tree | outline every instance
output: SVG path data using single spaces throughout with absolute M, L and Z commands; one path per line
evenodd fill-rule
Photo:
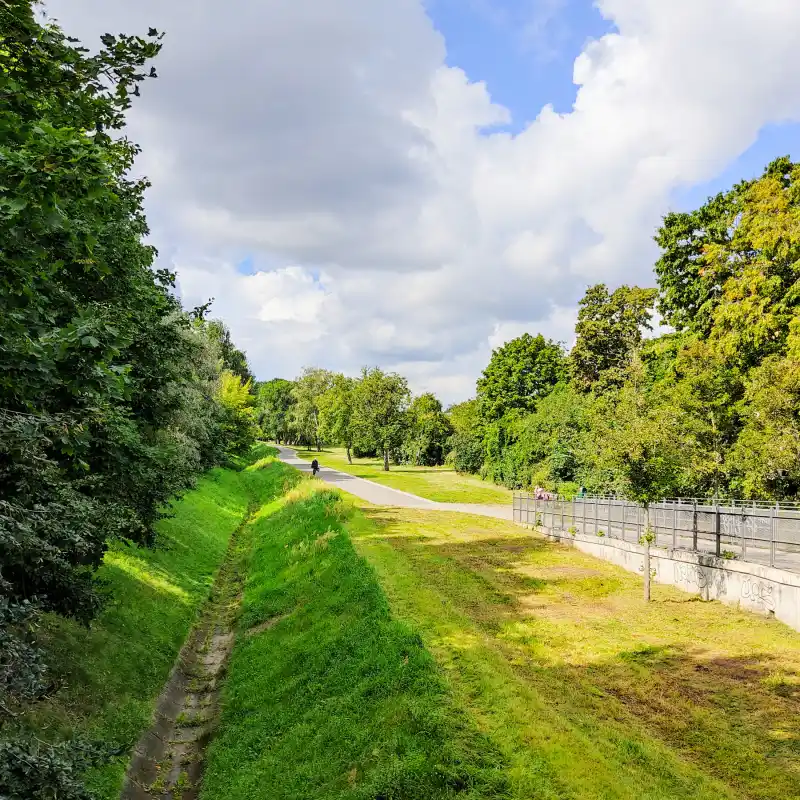
M 679 331 L 688 330 L 705 336 L 711 328 L 711 314 L 720 294 L 721 286 L 707 270 L 706 249 L 709 245 L 729 243 L 731 236 L 731 226 L 741 208 L 741 198 L 749 184 L 745 182 L 708 200 L 701 208 L 691 212 L 671 212 L 664 217 L 662 225 L 654 238 L 663 252 L 655 265 L 659 288 L 658 309 L 665 322 Z
M 231 454 L 241 454 L 247 451 L 254 444 L 257 429 L 254 405 L 255 399 L 251 391 L 251 382 L 228 370 L 224 370 L 220 376 L 217 397 L 224 412 L 224 419 L 222 427 Z
M 775 309 L 772 304 L 784 297 L 796 278 L 794 274 L 798 245 L 798 167 L 786 156 L 770 162 L 760 180 L 741 182 L 725 193 L 720 193 L 694 212 L 668 214 L 655 238 L 663 252 L 655 267 L 660 290 L 659 309 L 667 323 L 679 330 L 689 330 L 701 336 L 708 336 L 715 327 L 739 332 L 748 346 L 769 340 L 772 332 L 786 326 L 785 302 Z M 736 348 L 735 339 L 730 339 L 730 353 Z M 720 314 L 719 305 L 727 306 Z
M 546 339 L 541 335 L 533 336 L 526 333 L 493 351 L 490 362 L 477 383 L 478 397 L 482 419 L 486 422 L 498 420 L 511 410 L 529 412 L 535 409 L 537 401 L 548 393 L 564 376 L 566 363 L 562 346 Z
M 154 523 L 166 514 L 167 503 L 191 484 L 198 470 L 215 463 L 227 448 L 222 406 L 213 395 L 219 374 L 196 314 L 185 313 L 175 295 L 175 274 L 154 267 L 155 249 L 143 243 L 148 231 L 142 200 L 149 183 L 129 175 L 139 149 L 122 134 L 126 112 L 143 79 L 156 76 L 148 62 L 159 52 L 161 35 L 152 28 L 146 37 L 104 35 L 99 53 L 90 55 L 54 25 L 39 25 L 29 0 L 5 0 L 0 5 L 0 407 L 0 722 L 4 747 L 0 748 L 0 796 L 82 798 L 89 796 L 78 784 L 88 759 L 65 757 L 70 746 L 52 747 L 23 738 L 19 745 L 8 745 L 17 707 L 35 701 L 46 690 L 45 666 L 30 636 L 38 614 L 44 610 L 74 617 L 87 625 L 103 603 L 96 572 L 110 541 L 119 536 L 148 546 L 154 542 Z
M 389 471 L 389 454 L 401 446 L 407 429 L 407 418 L 406 414 L 410 398 L 410 393 L 406 379 L 396 373 L 385 373 L 377 367 L 372 369 L 364 368 L 354 394 L 353 423 L 356 438 L 370 444 L 383 454 L 384 471 Z
M 800 192 L 800 167 L 783 158 L 771 163 L 763 177 L 741 190 L 737 217 L 730 222 L 732 234 L 726 242 L 708 244 L 704 251 L 707 278 L 720 288 L 712 316 L 713 326 L 708 339 L 717 353 L 728 362 L 747 369 L 756 366 L 765 358 L 785 351 L 792 322 L 800 311 Z
M 238 376 L 244 381 L 253 381 L 254 377 L 250 369 L 245 353 L 236 347 L 232 340 L 230 332 L 226 324 L 220 320 L 213 320 L 205 323 L 209 338 L 215 345 L 222 364 L 222 369 L 227 370 Z
M 484 461 L 484 427 L 480 415 L 480 408 L 477 399 L 473 399 L 451 406 L 446 413 L 451 425 L 453 432 L 447 444 L 448 449 L 447 460 L 457 472 L 466 473 L 478 473 L 482 468 Z
M 604 284 L 597 284 L 589 288 L 580 302 L 576 329 L 577 339 L 569 357 L 573 381 L 584 391 L 590 389 L 602 376 L 607 384 L 619 383 L 621 374 L 632 350 L 638 348 L 642 341 L 642 330 L 651 330 L 652 309 L 658 290 L 623 286 L 610 293 Z
M 426 393 L 413 399 L 408 411 L 408 431 L 404 447 L 406 457 L 409 462 L 416 465 L 433 466 L 444 464 L 447 442 L 453 431 L 451 424 L 444 412 L 440 401 L 431 393 Z
M 744 399 L 740 406 L 744 425 L 731 451 L 728 464 L 734 475 L 733 485 L 748 498 L 795 498 L 800 488 L 800 359 L 791 355 L 783 358 L 776 356 L 769 357 L 748 376 Z
M 280 443 L 286 443 L 291 441 L 292 427 L 291 429 L 292 409 L 294 403 L 293 382 L 277 378 L 259 384 L 257 388 L 257 398 L 256 402 L 258 422 L 264 435 L 268 440 Z
M 331 387 L 318 399 L 320 436 L 325 440 L 345 447 L 349 464 L 352 464 L 351 450 L 353 446 L 354 436 L 353 413 L 355 392 L 357 387 L 357 381 L 338 373 L 333 378 Z
M 325 369 L 308 367 L 294 383 L 292 390 L 292 395 L 294 402 L 291 413 L 291 424 L 307 444 L 314 444 L 319 452 L 321 449 L 321 443 L 319 420 L 319 400 L 333 385 L 333 373 Z
M 685 429 L 681 415 L 674 405 L 648 391 L 645 370 L 637 353 L 633 359 L 627 373 L 627 379 L 611 408 L 606 404 L 595 417 L 596 444 L 600 451 L 600 457 L 615 473 L 618 485 L 623 495 L 640 504 L 645 509 L 646 527 L 641 542 L 644 547 L 644 597 L 647 602 L 650 598 L 650 546 L 654 538 L 650 522 L 650 505 L 676 491 L 683 483 L 683 477 L 694 451 L 693 444 Z

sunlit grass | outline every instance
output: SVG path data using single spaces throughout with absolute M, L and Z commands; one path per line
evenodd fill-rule
M 654 603 L 642 603 L 640 578 L 580 552 L 548 542 L 504 522 L 460 515 L 365 506 L 351 526 L 356 547 L 375 567 L 396 614 L 422 631 L 424 640 L 449 675 L 452 691 L 509 763 L 516 797 L 635 798 L 798 798 L 800 768 L 800 635 L 782 624 L 719 604 L 704 602 L 670 587 L 654 586 Z
M 241 472 L 216 468 L 199 481 L 197 486 L 174 505 L 175 516 L 158 523 L 158 547 L 150 549 L 114 542 L 98 574 L 106 582 L 109 599 L 102 613 L 88 629 L 68 620 L 49 615 L 40 633 L 58 689 L 32 712 L 27 721 L 35 733 L 44 739 L 79 734 L 130 749 L 149 724 L 155 702 L 202 603 L 207 597 L 231 536 L 255 498 L 263 497 L 263 470 L 252 469 Z M 90 785 L 100 799 L 110 800 L 118 798 L 128 760 L 126 755 L 90 775 Z
M 344 448 L 331 448 L 319 453 L 312 450 L 298 449 L 298 456 L 308 460 L 318 457 L 320 464 L 437 502 L 493 504 L 510 504 L 512 492 L 474 476 L 458 474 L 449 467 L 417 467 L 406 465 L 391 465 L 389 473 L 384 471 L 382 459 L 353 459 L 353 464 L 349 465 Z
M 223 695 L 223 711 L 218 737 L 211 743 L 201 800 L 326 800 L 336 798 L 359 800 L 415 800 L 507 798 L 507 776 L 495 749 L 454 705 L 437 666 L 412 628 L 393 619 L 372 569 L 356 554 L 342 523 L 354 512 L 341 496 L 317 481 L 305 480 L 251 523 L 254 550 L 248 566 L 238 634 Z

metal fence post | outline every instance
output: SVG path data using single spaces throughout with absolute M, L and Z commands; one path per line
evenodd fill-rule
M 720 514 L 719 506 L 715 501 L 715 554 L 720 557 L 721 551 L 721 537 Z
M 564 501 L 563 496 L 559 501 L 560 503 L 561 525 L 561 529 L 563 533 L 564 527 Z
M 597 535 L 599 529 L 598 526 L 599 521 L 598 518 L 598 507 L 599 503 L 597 497 L 595 497 L 594 502 L 594 534 Z
M 612 524 L 612 502 L 609 498 L 608 505 L 608 531 L 607 533 L 610 538 L 612 534 L 611 530 Z
M 692 550 L 696 552 L 698 549 L 698 527 L 697 506 L 696 499 L 693 503 L 693 512 L 692 535 Z
M 625 522 L 627 503 L 623 498 L 621 505 L 621 537 L 624 542 L 625 539 Z
M 775 549 L 776 531 L 778 516 L 778 506 L 776 502 L 776 506 L 770 509 L 771 512 L 770 517 L 770 552 L 769 563 L 770 567 L 774 567 L 775 559 Z
M 672 548 L 677 550 L 677 520 L 678 506 L 673 504 L 672 523 Z

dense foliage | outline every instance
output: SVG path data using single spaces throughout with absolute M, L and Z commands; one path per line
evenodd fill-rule
M 128 177 L 138 148 L 120 134 L 128 107 L 141 81 L 156 74 L 146 63 L 159 53 L 161 35 L 153 29 L 145 38 L 104 35 L 100 52 L 92 56 L 54 26 L 41 26 L 28 0 L 8 0 L 0 6 L 0 368 L 0 723 L 6 739 L 22 718 L 19 711 L 49 689 L 45 670 L 30 632 L 43 609 L 89 622 L 104 600 L 94 573 L 113 537 L 153 544 L 153 525 L 170 499 L 190 485 L 196 474 L 249 444 L 255 430 L 239 424 L 247 406 L 233 385 L 249 394 L 249 384 L 223 366 L 248 376 L 246 361 L 220 323 L 203 321 L 202 309 L 186 314 L 173 293 L 175 275 L 153 266 L 155 250 L 142 242 L 148 231 L 141 205 L 147 182 Z M 69 748 L 35 743 L 35 752 L 21 740 L 0 750 L 0 795 L 65 798 L 83 796 L 67 776 Z M 24 771 L 10 764 L 27 747 L 27 763 L 49 764 Z M 85 747 L 75 764 L 87 762 Z
M 497 351 L 478 385 L 477 413 L 456 428 L 450 458 L 457 468 L 477 472 L 512 487 L 540 485 L 569 494 L 582 485 L 591 491 L 623 493 L 645 504 L 665 495 L 722 496 L 773 499 L 797 497 L 800 484 L 800 167 L 784 157 L 769 165 L 761 179 L 745 182 L 715 197 L 694 212 L 667 214 L 655 238 L 663 250 L 656 266 L 657 290 L 624 286 L 611 292 L 602 284 L 590 287 L 580 305 L 575 344 L 567 358 L 568 370 L 550 370 L 551 380 L 526 382 L 515 377 L 541 374 L 539 349 L 530 346 L 542 337 L 523 336 Z M 655 305 L 675 331 L 645 340 Z M 486 387 L 504 386 L 490 395 Z M 478 442 L 483 446 L 478 467 Z

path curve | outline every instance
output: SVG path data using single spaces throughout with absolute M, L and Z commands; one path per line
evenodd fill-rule
M 512 520 L 512 505 L 500 505 L 436 502 L 328 467 L 322 465 L 318 476 L 326 482 L 340 489 L 375 505 L 431 510 L 452 511 L 509 520 Z M 294 449 L 276 445 L 280 460 L 303 472 L 311 472 L 310 462 L 300 458 Z

